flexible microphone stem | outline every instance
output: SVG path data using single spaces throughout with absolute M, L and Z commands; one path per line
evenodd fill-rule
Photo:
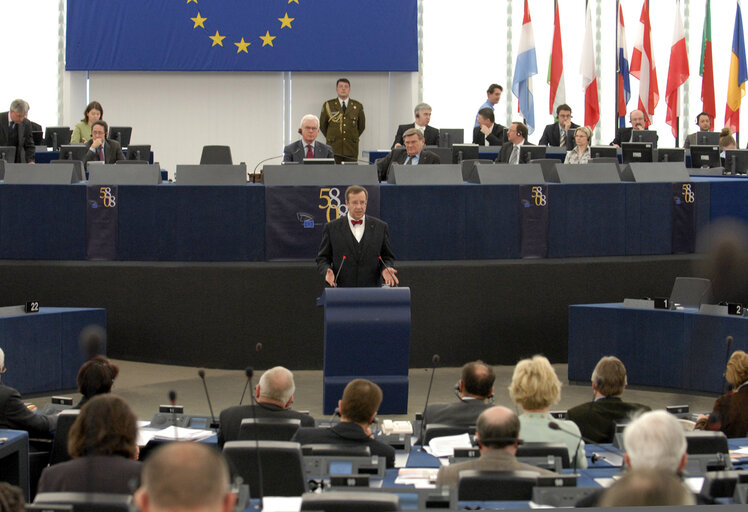
M 215 418 L 214 413 L 207 386 L 205 376 L 205 370 L 201 369 L 197 372 L 202 381 L 211 416 L 211 428 L 217 428 L 218 426 Z
M 250 393 L 251 403 L 252 417 L 255 424 L 254 434 L 256 460 L 258 475 L 258 492 L 260 505 L 259 509 L 264 510 L 263 497 L 263 481 L 262 466 L 259 445 L 259 434 L 257 429 L 256 420 L 257 419 L 255 397 L 254 393 Z M 253 375 L 253 368 L 247 367 L 245 371 L 247 375 L 248 381 L 251 386 Z
M 340 273 L 347 258 L 347 256 L 343 254 L 340 266 L 338 269 L 337 273 L 335 275 L 334 280 L 334 284 L 336 288 L 337 286 L 337 280 Z
M 378 256 L 379 261 L 380 261 L 388 272 L 394 283 L 394 287 L 398 287 L 398 283 L 392 270 L 395 270 L 390 266 L 388 266 L 381 256 Z
M 586 437 L 579 435 L 574 432 L 565 429 L 561 427 L 556 421 L 551 421 L 547 424 L 550 429 L 562 432 L 579 440 L 575 454 L 575 466 L 579 448 L 581 444 L 581 440 L 588 444 L 599 448 L 603 451 L 607 452 L 611 452 L 612 450 L 608 448 L 603 447 L 598 443 Z M 598 454 L 593 454 L 591 458 L 593 463 L 600 459 L 595 456 Z
M 419 439 L 421 443 L 420 451 L 424 451 L 424 444 L 425 430 L 427 423 L 427 418 L 426 413 L 427 409 L 434 378 L 436 368 L 440 360 L 440 356 L 437 354 L 432 355 L 432 371 L 428 388 L 427 393 L 424 409 L 422 416 L 422 421 L 420 430 L 419 435 Z
M 176 415 L 175 409 L 177 396 L 176 392 L 173 390 L 168 391 L 168 397 L 170 402 L 172 406 L 171 410 L 172 420 L 172 424 L 175 428 L 175 441 L 178 441 L 178 435 Z

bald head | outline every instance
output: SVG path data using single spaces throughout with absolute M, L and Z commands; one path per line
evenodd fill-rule
M 518 439 L 520 430 L 520 425 L 519 420 L 515 412 L 506 407 L 500 406 L 494 406 L 483 411 L 477 419 L 477 437 L 483 449 L 507 449 L 512 452 L 516 451 L 516 443 Z
M 462 369 L 461 376 L 460 392 L 463 397 L 468 396 L 481 399 L 486 399 L 493 395 L 493 386 L 495 379 L 495 374 L 492 367 L 479 360 L 465 364 Z
M 259 381 L 257 389 L 257 399 L 261 402 L 269 402 L 284 408 L 288 408 L 292 403 L 295 390 L 295 385 L 292 372 L 282 366 L 278 366 L 265 371 Z

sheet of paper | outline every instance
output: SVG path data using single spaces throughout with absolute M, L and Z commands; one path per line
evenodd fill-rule
M 466 433 L 458 435 L 439 437 L 431 440 L 426 451 L 436 457 L 448 457 L 454 455 L 454 448 L 472 448 L 473 446 L 469 435 Z
M 688 487 L 692 492 L 697 494 L 701 492 L 703 485 L 704 481 L 704 477 L 685 477 L 685 482 Z
M 157 431 L 153 437 L 154 439 L 165 440 L 175 440 L 196 441 L 207 438 L 215 434 L 213 431 L 207 430 L 193 429 L 171 426 L 170 426 L 158 431 Z
M 403 468 L 399 470 L 397 478 L 395 480 L 395 484 L 402 485 L 412 485 L 416 488 L 434 488 L 437 474 L 439 468 Z
M 301 507 L 301 497 L 263 497 L 263 512 L 299 512 Z

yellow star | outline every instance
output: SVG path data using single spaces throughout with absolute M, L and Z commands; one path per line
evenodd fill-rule
M 285 27 L 292 28 L 291 23 L 291 22 L 295 20 L 295 18 L 289 18 L 287 13 L 285 13 L 284 18 L 278 18 L 279 22 L 280 20 L 282 24 L 281 29 Z
M 276 38 L 276 36 L 271 36 L 269 35 L 269 31 L 266 31 L 266 35 L 264 36 L 259 36 L 259 38 L 263 40 L 263 42 L 262 46 L 270 45 L 272 48 L 273 46 L 272 40 Z
M 222 36 L 220 35 L 218 30 L 217 30 L 215 35 L 213 36 L 209 36 L 209 38 L 213 40 L 213 44 L 210 46 L 217 46 L 215 45 L 223 46 L 222 42 L 225 37 L 227 36 Z
M 196 0 L 187 0 L 186 4 L 187 3 L 188 4 L 192 2 L 196 3 L 197 5 L 198 1 Z
M 297 0 L 288 0 L 288 4 L 294 3 L 299 4 L 299 1 Z
M 237 46 L 237 53 L 243 52 L 248 54 L 247 47 L 252 44 L 249 42 L 245 42 L 243 38 L 243 36 L 240 42 L 233 43 Z
M 204 25 L 204 21 L 208 19 L 204 17 L 201 17 L 200 13 L 198 11 L 197 16 L 198 17 L 190 18 L 194 23 L 193 29 L 198 27 L 199 26 L 205 29 Z

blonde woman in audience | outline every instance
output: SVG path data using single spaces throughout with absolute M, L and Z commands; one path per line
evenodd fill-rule
M 587 164 L 591 156 L 590 146 L 592 134 L 591 129 L 585 126 L 580 126 L 575 131 L 575 139 L 576 147 L 569 151 L 567 153 L 564 163 L 567 164 Z
M 587 463 L 584 447 L 584 442 L 579 442 L 581 434 L 579 429 L 575 423 L 565 420 L 556 420 L 549 413 L 550 406 L 560 401 L 561 383 L 549 361 L 543 356 L 537 355 L 529 359 L 521 360 L 515 368 L 509 390 L 510 396 L 522 409 L 523 413 L 519 416 L 520 424 L 520 438 L 525 442 L 544 442 L 565 444 L 568 448 L 570 460 L 576 459 L 576 468 L 587 468 Z M 548 425 L 552 422 L 557 423 L 561 430 L 554 430 Z
M 740 438 L 748 436 L 748 354 L 741 350 L 737 350 L 731 355 L 726 366 L 725 375 L 726 379 L 734 389 L 716 399 L 712 412 L 708 415 L 699 415 L 695 429 L 720 430 L 729 438 Z

